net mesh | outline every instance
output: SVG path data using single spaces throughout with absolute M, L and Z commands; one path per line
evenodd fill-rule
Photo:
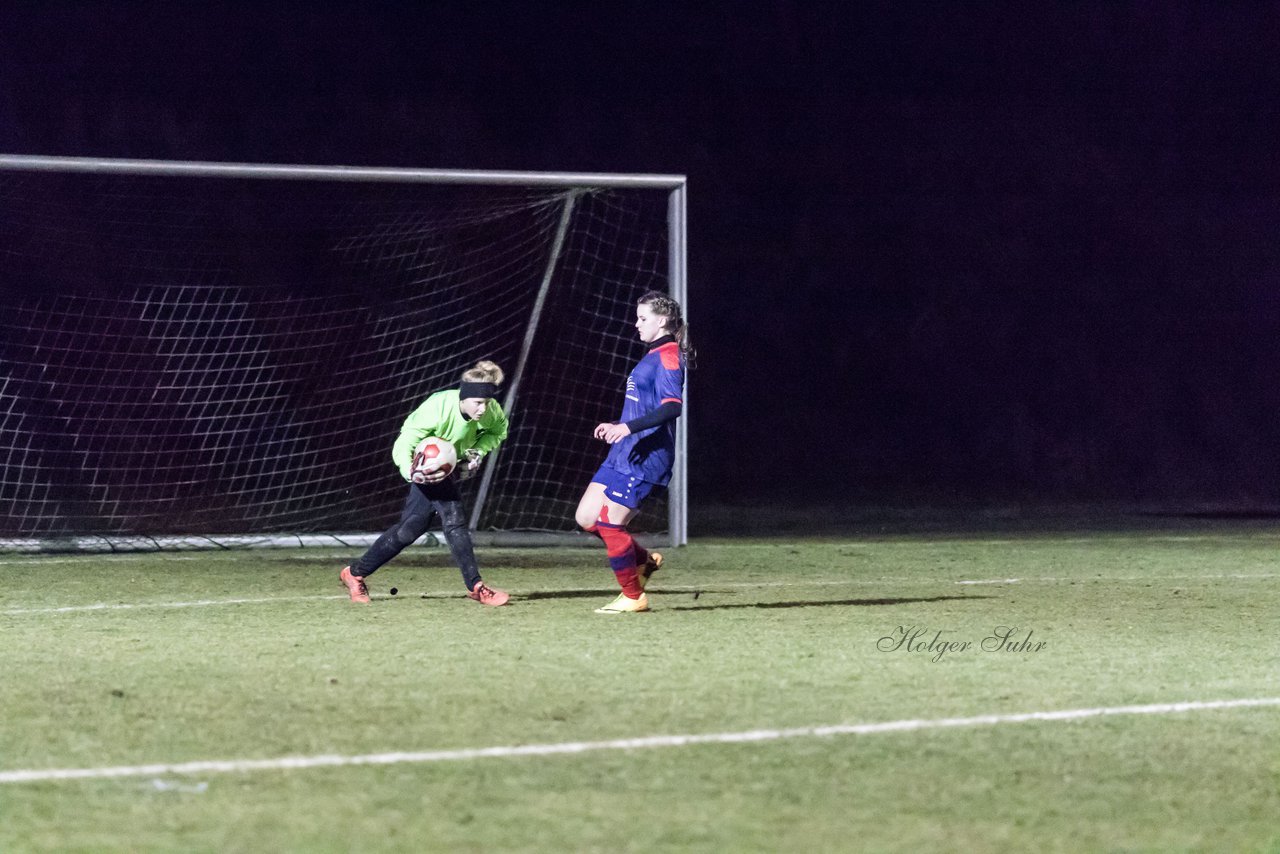
M 571 532 L 577 498 L 605 452 L 589 435 L 595 423 L 617 417 L 627 370 L 643 352 L 631 326 L 636 298 L 647 289 L 668 289 L 666 192 L 646 189 L 563 189 L 6 171 L 0 179 L 0 546 L 22 538 L 105 537 L 377 531 L 398 513 L 405 489 L 388 453 L 403 418 L 431 392 L 456 385 L 460 373 L 480 359 L 494 359 L 513 376 L 543 276 L 552 276 L 515 403 L 511 436 L 496 458 L 478 530 Z M 664 497 L 647 505 L 636 527 L 656 533 L 667 526 Z M 571 194 L 573 211 L 560 254 L 554 252 L 556 229 Z M 481 479 L 463 483 L 470 507 Z

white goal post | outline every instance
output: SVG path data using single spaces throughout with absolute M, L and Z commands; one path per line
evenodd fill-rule
M 388 454 L 401 420 L 431 392 L 453 386 L 463 368 L 492 357 L 508 372 L 501 399 L 514 425 L 508 440 L 463 487 L 478 542 L 542 543 L 585 540 L 573 525 L 573 506 L 605 450 L 590 438 L 590 426 L 619 412 L 626 372 L 643 352 L 633 330 L 635 300 L 647 290 L 666 290 L 688 310 L 685 176 L 315 166 L 0 155 L 0 551 L 360 544 L 394 520 L 404 493 Z M 686 399 L 672 484 L 636 519 L 643 538 L 678 545 L 687 542 L 687 406 Z

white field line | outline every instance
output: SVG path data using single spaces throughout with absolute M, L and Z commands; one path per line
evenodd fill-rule
M 248 604 L 260 604 L 287 601 L 301 601 L 339 599 L 347 598 L 343 594 L 321 596 L 310 595 L 302 596 L 287 596 L 256 598 L 212 599 L 181 602 L 127 603 L 99 603 L 86 605 L 23 609 L 0 611 L 1 616 L 14 616 L 41 614 L 127 610 L 158 608 L 188 608 Z
M 1233 580 L 1264 580 L 1280 578 L 1280 573 L 1225 573 L 1203 574 L 1187 573 L 1187 574 L 1152 576 L 1087 576 L 1051 576 L 989 579 L 960 579 L 896 578 L 799 580 L 744 582 L 709 582 L 705 585 L 655 586 L 655 593 L 716 592 L 731 589 L 747 589 L 793 587 L 831 587 L 913 585 L 931 586 L 942 585 L 989 585 L 1038 583 L 1053 584 L 1065 583 L 1150 582 Z
M 958 580 L 952 583 L 960 585 L 1003 584 L 1020 583 L 1042 583 L 1051 584 L 1064 583 L 1155 582 L 1209 580 L 1266 580 L 1280 577 L 1280 573 L 1225 573 L 1203 574 L 1186 573 L 1188 574 L 1149 576 L 1102 576 L 1098 575 L 1025 577 L 1021 578 Z
M 31 769 L 0 771 L 0 784 L 167 775 L 290 770 L 329 767 L 431 763 L 482 759 L 579 754 L 611 750 L 633 750 L 713 744 L 734 744 L 853 735 L 858 736 L 913 731 L 1037 722 L 1057 722 L 1109 716 L 1174 714 L 1214 710 L 1280 706 L 1280 697 L 1265 698 L 1185 702 L 936 719 L 910 719 L 885 722 L 700 734 L 662 735 L 625 739 L 355 755 L 321 755 L 282 757 L 271 759 L 218 760 L 88 768 L 54 769 Z
M 980 538 L 976 537 L 949 537 L 933 538 L 928 533 L 878 538 L 833 539 L 819 538 L 821 544 L 830 547 L 876 547 L 885 546 L 908 547 L 937 546 L 1029 546 L 1071 544 L 1095 544 L 1120 540 L 1176 542 L 1194 542 L 1280 539 L 1280 532 L 1262 531 L 1220 532 L 1200 534 L 1184 534 L 1113 531 L 1101 531 L 1094 535 L 1056 535 L 1051 532 L 1031 533 L 1023 537 Z M 155 552 L 99 553 L 60 556 L 33 555 L 0 559 L 0 566 L 28 567 L 34 565 L 78 563 L 127 562 L 143 559 L 150 561 L 202 561 L 206 554 L 226 555 L 225 550 L 210 550 L 204 554 Z M 692 546 L 698 549 L 760 549 L 771 545 L 776 549 L 794 548 L 795 543 L 788 541 L 770 543 L 757 540 L 738 542 L 699 542 L 695 540 Z M 329 552 L 301 548 L 297 554 L 283 554 L 278 557 L 288 560 L 309 561 L 350 559 L 350 550 Z M 563 550 L 578 555 L 583 553 L 582 546 L 539 549 L 543 554 Z M 494 547 L 487 550 L 491 554 L 529 551 L 513 547 Z M 247 549 L 239 554 L 250 554 L 253 550 Z
M 0 566 L 8 566 L 32 568 L 56 564 L 88 564 L 129 562 L 144 559 L 150 561 L 173 562 L 201 560 L 200 556 L 186 554 L 182 555 L 161 555 L 154 553 L 134 554 L 125 554 L 80 555 L 63 557 L 52 557 L 36 555 L 25 558 L 0 559 Z
M 895 585 L 935 586 L 948 584 L 966 586 L 982 585 L 1087 583 L 1180 582 L 1223 580 L 1266 580 L 1280 577 L 1280 573 L 1221 573 L 1154 576 L 1094 576 L 948 580 L 944 579 L 890 578 L 834 580 L 798 580 L 750 582 L 712 582 L 706 585 L 659 586 L 654 588 L 655 594 L 711 593 L 741 590 L 814 587 L 882 587 Z M 83 605 L 3 610 L 0 615 L 10 617 L 45 614 L 99 612 L 164 608 L 177 609 L 222 606 L 334 600 L 347 598 L 342 594 L 328 595 L 305 595 L 141 603 L 98 603 Z M 400 598 L 460 599 L 463 593 L 455 591 L 429 591 L 424 593 L 408 592 Z M 511 590 L 513 597 L 519 601 L 522 592 Z M 610 595 L 610 589 L 601 587 L 601 596 Z M 374 593 L 376 599 L 391 598 Z
M 1190 543 L 1216 541 L 1268 541 L 1280 539 L 1280 531 L 1249 531 L 1231 531 L 1197 534 L 1181 534 L 1133 531 L 1101 531 L 1088 535 L 1032 531 L 1023 536 L 1013 535 L 997 537 L 935 536 L 927 532 L 913 535 L 855 538 L 830 538 L 818 535 L 811 540 L 804 537 L 796 537 L 794 542 L 779 538 L 752 539 L 747 536 L 741 543 L 718 540 L 714 542 L 691 541 L 690 546 L 701 549 L 735 549 L 740 548 L 756 550 L 769 547 L 781 550 L 795 548 L 798 543 L 818 544 L 828 547 L 873 547 L 888 546 L 911 547 L 948 546 L 1034 546 L 1068 544 L 1112 544 L 1118 541 L 1165 542 Z

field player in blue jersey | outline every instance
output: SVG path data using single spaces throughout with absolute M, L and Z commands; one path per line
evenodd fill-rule
M 581 497 L 575 516 L 577 524 L 604 541 L 612 570 L 622 590 L 616 599 L 596 612 L 610 614 L 642 612 L 649 610 L 645 587 L 650 576 L 662 566 L 662 555 L 648 551 L 636 543 L 625 527 L 648 495 L 657 487 L 665 486 L 670 479 L 675 457 L 676 419 L 682 414 L 684 376 L 691 349 L 688 331 L 679 303 L 661 292 L 648 292 L 638 301 L 635 326 L 647 351 L 628 376 L 621 419 L 596 425 L 593 436 L 611 445 L 608 455 Z

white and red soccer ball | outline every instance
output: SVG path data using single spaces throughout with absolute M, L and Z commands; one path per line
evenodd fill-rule
M 438 437 L 427 437 L 417 446 L 413 459 L 411 471 L 413 475 L 434 475 L 442 472 L 445 476 L 450 475 L 457 466 L 457 453 L 453 444 Z

